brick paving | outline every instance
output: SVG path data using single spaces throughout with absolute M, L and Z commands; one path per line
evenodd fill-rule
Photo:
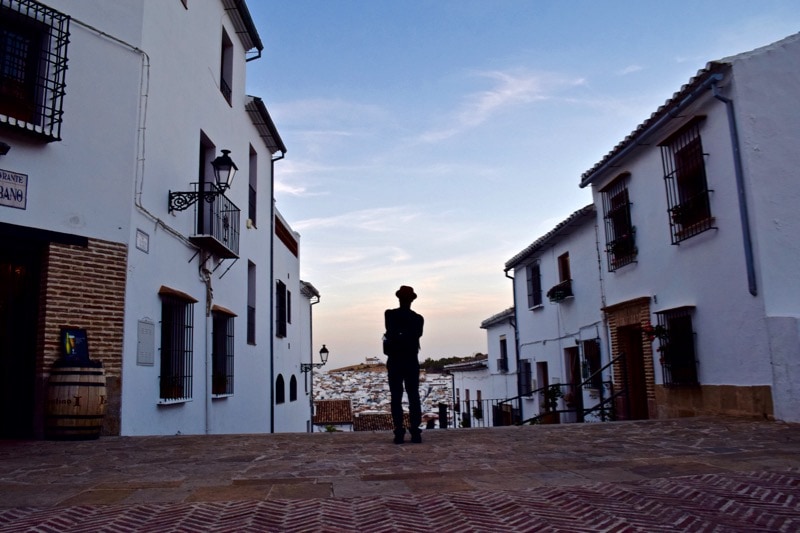
M 68 532 L 215 531 L 620 531 L 800 531 L 800 425 L 735 419 L 692 418 L 675 420 L 425 431 L 423 445 L 392 445 L 390 432 L 358 433 L 145 437 L 108 437 L 85 442 L 0 441 L 0 531 Z

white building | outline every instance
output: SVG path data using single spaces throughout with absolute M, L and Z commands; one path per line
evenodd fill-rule
M 514 308 L 509 308 L 483 321 L 480 326 L 487 331 L 488 356 L 461 363 L 445 365 L 446 372 L 451 375 L 454 398 L 454 407 L 459 411 L 454 415 L 458 418 L 457 423 L 463 426 L 508 425 L 521 420 L 521 397 L 518 392 L 518 379 L 515 335 L 514 330 Z M 481 418 L 475 417 L 476 412 Z
M 546 411 L 544 392 L 554 384 L 562 397 L 558 399 L 557 409 L 576 411 L 562 414 L 561 419 L 566 422 L 595 419 L 601 416 L 599 411 L 591 411 L 612 393 L 603 383 L 606 379 L 600 371 L 609 358 L 605 340 L 602 312 L 603 302 L 602 285 L 599 276 L 595 208 L 590 204 L 577 211 L 505 263 L 506 272 L 513 271 L 513 284 L 519 355 L 520 391 L 523 395 L 532 392 L 523 399 L 523 420 L 529 420 Z
M 795 172 L 800 165 L 800 105 L 800 33 L 771 45 L 710 63 L 704 68 L 582 177 L 581 186 L 592 187 L 602 248 L 602 275 L 605 280 L 605 309 L 613 357 L 625 355 L 614 367 L 615 382 L 629 384 L 629 415 L 636 419 L 723 413 L 800 421 L 800 219 L 797 213 L 800 185 Z
M 273 165 L 287 151 L 261 99 L 244 94 L 247 62 L 260 57 L 263 45 L 243 0 L 176 1 L 14 0 L 0 6 L 0 25 L 15 45 L 3 48 L 0 99 L 0 140 L 9 152 L 0 158 L 5 191 L 13 191 L 0 202 L 0 230 L 8 247 L 2 260 L 5 290 L 13 303 L 2 319 L 4 334 L 14 331 L 14 343 L 1 346 L 3 400 L 14 396 L 15 413 L 5 412 L 8 435 L 42 436 L 50 365 L 61 355 L 60 329 L 65 326 L 86 330 L 90 357 L 103 362 L 108 387 L 103 432 L 123 435 L 260 432 L 305 429 L 310 419 L 309 403 L 298 396 L 295 409 L 275 404 L 272 384 L 278 375 L 300 380 L 297 368 L 309 345 L 284 346 L 285 338 L 275 337 L 274 284 L 290 270 L 296 285 L 296 265 L 272 254 L 273 222 L 281 219 L 273 210 Z M 211 165 L 226 149 L 239 171 L 230 188 L 216 186 Z

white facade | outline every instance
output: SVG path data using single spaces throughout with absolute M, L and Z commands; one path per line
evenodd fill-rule
M 544 412 L 545 408 L 541 391 L 545 387 L 561 384 L 569 384 L 560 388 L 566 399 L 560 400 L 558 408 L 589 408 L 601 402 L 599 379 L 592 384 L 581 385 L 591 374 L 600 370 L 609 360 L 601 310 L 603 303 L 601 282 L 598 273 L 598 253 L 596 243 L 595 207 L 588 205 L 574 213 L 548 233 L 538 239 L 506 263 L 506 271 L 514 270 L 513 284 L 517 326 L 522 392 L 535 391 L 523 400 L 523 419 L 529 419 Z M 561 416 L 565 422 L 576 421 L 578 415 L 566 413 Z
M 800 261 L 799 220 L 796 209 L 800 188 L 794 173 L 799 164 L 800 114 L 796 96 L 800 90 L 800 33 L 771 46 L 711 63 L 592 169 L 583 174 L 582 186 L 592 186 L 602 243 L 612 243 L 614 229 L 603 221 L 611 195 L 626 189 L 635 241 L 634 260 L 619 269 L 608 263 L 614 254 L 602 254 L 609 333 L 616 352 L 631 352 L 644 363 L 639 377 L 640 401 L 647 404 L 639 414 L 644 417 L 726 413 L 800 421 L 800 338 L 800 273 L 795 265 Z M 669 341 L 645 340 L 637 347 L 634 328 L 670 321 L 683 316 L 695 351 L 688 369 L 690 377 L 675 379 Z M 689 180 L 696 167 L 703 169 L 708 191 L 689 197 Z M 680 164 L 689 143 L 702 144 L 702 162 Z M 673 215 L 680 208 L 688 208 L 692 213 L 690 224 Z M 676 184 L 677 196 L 665 196 L 665 185 Z M 708 201 L 701 214 L 692 197 Z M 677 166 L 673 176 L 663 161 Z
M 263 47 L 244 2 L 229 0 L 181 3 L 155 0 L 87 1 L 48 0 L 40 3 L 70 16 L 61 138 L 43 142 L 5 122 L 0 130 L 0 140 L 12 147 L 0 161 L 2 169 L 28 176 L 25 207 L 0 207 L 0 224 L 4 233 L 32 231 L 44 242 L 40 257 L 62 251 L 60 246 L 79 246 L 78 253 L 107 245 L 121 252 L 122 261 L 84 265 L 87 282 L 108 267 L 119 266 L 125 282 L 113 290 L 122 297 L 118 332 L 98 323 L 107 313 L 90 305 L 39 320 L 47 342 L 44 353 L 36 352 L 37 380 L 47 380 L 47 367 L 57 350 L 57 320 L 88 329 L 91 354 L 104 362 L 109 382 L 109 410 L 105 416 L 113 434 L 132 435 L 308 431 L 311 405 L 298 367 L 310 354 L 310 297 L 300 289 L 298 253 L 288 254 L 281 240 L 273 238 L 273 166 L 286 150 L 262 100 L 245 94 L 247 61 L 258 58 Z M 231 187 L 210 201 L 201 199 L 184 210 L 170 193 L 202 190 L 215 193 L 211 162 L 225 149 L 239 168 Z M 288 281 L 295 299 L 296 320 L 287 337 L 274 338 L 275 279 Z M 189 313 L 179 316 L 180 333 L 165 331 L 165 302 L 174 300 Z M 286 403 L 274 404 L 273 384 L 279 374 L 286 377 Z M 165 341 L 178 353 L 186 353 L 177 370 L 164 363 Z M 49 288 L 57 269 L 43 259 L 41 283 Z M 34 417 L 39 418 L 42 390 L 37 388 Z M 297 399 L 289 403 L 290 381 L 296 381 Z M 164 373 L 181 382 L 165 387 Z M 273 257 L 273 239 L 280 247 Z
M 316 354 L 312 349 L 311 328 L 311 305 L 320 299 L 314 287 L 299 278 L 299 250 L 300 236 L 292 230 L 280 213 L 276 209 L 276 237 L 274 247 L 274 276 L 273 289 L 275 293 L 273 314 L 276 318 L 273 346 L 274 360 L 273 380 L 275 399 L 275 432 L 310 432 L 311 414 L 311 375 L 301 371 L 301 362 L 311 362 Z

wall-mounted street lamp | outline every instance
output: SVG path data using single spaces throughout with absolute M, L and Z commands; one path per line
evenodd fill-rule
M 168 211 L 183 211 L 201 199 L 209 203 L 213 203 L 216 197 L 223 194 L 232 184 L 232 182 L 238 168 L 229 156 L 230 150 L 223 149 L 221 155 L 214 159 L 211 163 L 214 173 L 214 188 L 210 190 L 205 190 L 203 184 L 199 184 L 198 190 L 194 191 L 183 191 L 169 192 L 169 202 Z
M 314 368 L 319 368 L 325 365 L 327 362 L 329 354 L 329 351 L 324 344 L 323 345 L 319 352 L 320 356 L 321 363 L 301 363 L 301 372 L 305 373 L 310 371 Z

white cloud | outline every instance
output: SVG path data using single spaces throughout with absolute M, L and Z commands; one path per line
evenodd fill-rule
M 418 217 L 418 212 L 410 211 L 403 207 L 387 207 L 385 208 L 376 208 L 354 211 L 330 217 L 321 217 L 302 220 L 292 224 L 293 228 L 300 232 L 307 229 L 337 228 L 362 230 L 372 232 L 384 232 L 394 230 L 398 224 L 405 224 Z
M 643 67 L 639 65 L 630 65 L 618 71 L 618 74 L 623 76 L 637 72 L 642 71 Z
M 420 142 L 431 143 L 447 139 L 490 120 L 493 116 L 512 107 L 552 98 L 566 89 L 584 84 L 585 80 L 581 78 L 570 79 L 551 73 L 535 73 L 517 69 L 505 71 L 483 71 L 474 73 L 475 76 L 492 82 L 492 87 L 486 90 L 467 95 L 463 104 L 452 116 L 450 125 L 423 132 L 418 138 Z

